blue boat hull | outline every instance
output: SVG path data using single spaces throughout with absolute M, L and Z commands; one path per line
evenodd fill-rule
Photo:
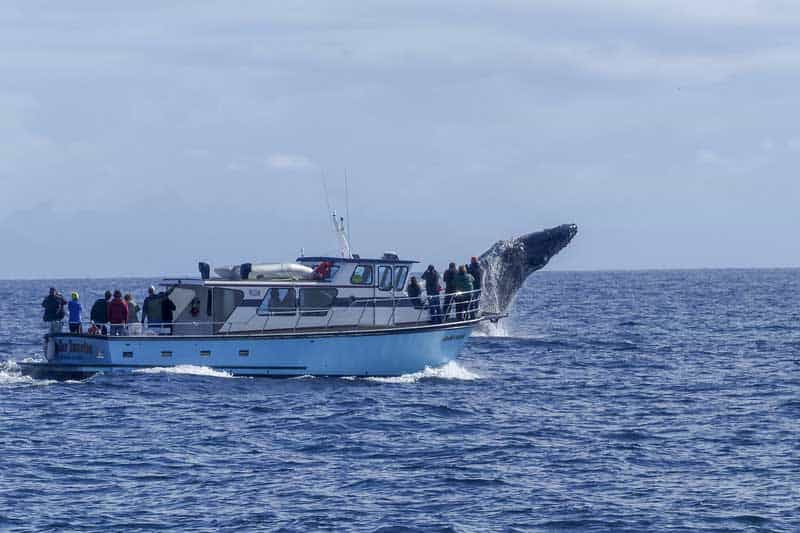
M 185 365 L 204 366 L 242 376 L 290 376 L 307 375 L 330 376 L 396 376 L 420 371 L 427 367 L 437 367 L 455 359 L 472 331 L 474 322 L 451 326 L 423 327 L 362 332 L 347 332 L 312 334 L 231 335 L 200 337 L 143 336 L 137 337 L 98 337 L 82 335 L 58 334 L 47 337 L 45 345 L 47 362 L 19 364 L 26 373 L 43 376 L 73 378 L 104 372 L 132 371 L 136 369 Z

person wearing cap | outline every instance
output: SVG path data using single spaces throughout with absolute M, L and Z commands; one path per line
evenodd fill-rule
M 79 294 L 76 290 L 71 293 L 71 299 L 68 304 L 69 318 L 69 322 L 68 324 L 70 333 L 82 334 L 82 306 L 79 300 Z
M 65 314 L 64 309 L 66 303 L 63 297 L 60 295 L 55 287 L 50 287 L 48 296 L 44 298 L 41 305 L 44 309 L 43 321 L 48 322 L 50 333 L 60 333 L 63 326 L 63 319 Z
M 433 264 L 430 264 L 425 272 L 423 273 L 422 278 L 425 282 L 426 290 L 428 297 L 428 305 L 432 323 L 441 323 L 441 313 L 439 293 L 441 289 L 440 282 L 440 277 Z
M 107 335 L 108 331 L 107 327 L 108 319 L 108 306 L 112 296 L 111 292 L 106 290 L 103 298 L 98 298 L 94 303 L 90 311 L 90 320 L 100 328 L 102 335 Z
M 480 301 L 483 271 L 477 257 L 473 256 L 468 267 L 468 272 L 473 278 L 473 291 L 469 306 L 469 318 L 474 319 L 477 315 Z
M 108 305 L 108 319 L 111 325 L 111 336 L 117 336 L 124 335 L 128 318 L 128 305 L 123 301 L 121 291 L 115 290 L 113 294 L 113 298 Z

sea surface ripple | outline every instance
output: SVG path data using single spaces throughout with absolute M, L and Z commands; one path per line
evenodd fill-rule
M 536 273 L 520 293 L 503 337 L 473 336 L 456 364 L 390 379 L 240 379 L 202 367 L 91 378 L 77 383 L 33 380 L 20 375 L 14 361 L 41 354 L 41 302 L 49 282 L 0 280 L 0 530 L 156 531 L 161 530 L 235 531 L 239 530 L 490 531 L 719 531 L 723 530 L 796 531 L 800 520 L 800 270 L 788 269 L 574 273 Z M 60 280 L 61 291 L 80 290 L 86 307 L 104 288 L 136 289 L 140 302 L 149 280 Z

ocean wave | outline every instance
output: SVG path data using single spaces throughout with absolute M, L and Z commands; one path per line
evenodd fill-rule
M 168 367 L 154 367 L 134 370 L 134 373 L 149 374 L 174 374 L 213 377 L 224 378 L 231 378 L 235 377 L 230 372 L 219 370 L 204 366 L 186 365 L 177 365 Z
M 481 378 L 481 376 L 461 366 L 454 361 L 452 361 L 442 366 L 433 368 L 427 366 L 423 371 L 391 377 L 367 377 L 366 380 L 383 383 L 406 384 L 415 383 L 421 380 L 434 379 L 471 381 L 476 380 Z

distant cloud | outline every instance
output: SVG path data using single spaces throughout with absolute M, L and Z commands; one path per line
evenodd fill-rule
M 267 157 L 267 163 L 270 168 L 278 170 L 309 170 L 315 168 L 312 162 L 308 157 L 301 155 L 285 154 L 275 153 L 277 154 L 272 154 Z

